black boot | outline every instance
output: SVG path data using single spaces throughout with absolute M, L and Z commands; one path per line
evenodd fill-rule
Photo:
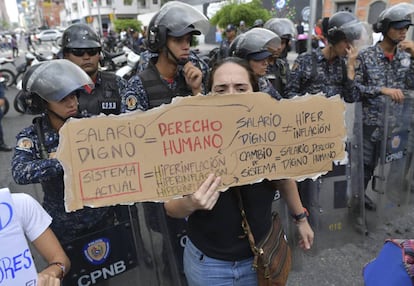
M 6 143 L 1 143 L 0 146 L 0 151 L 7 152 L 9 152 L 13 150 L 13 149 L 12 147 L 5 144 Z

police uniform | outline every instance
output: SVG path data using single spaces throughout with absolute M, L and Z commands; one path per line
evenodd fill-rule
M 286 97 L 291 98 L 295 96 L 301 96 L 307 94 L 305 93 L 315 94 L 322 91 L 327 98 L 338 94 L 348 102 L 354 102 L 357 98 L 354 86 L 354 82 L 347 77 L 346 59 L 342 57 L 335 57 L 331 63 L 325 58 L 320 49 L 316 49 L 311 52 L 302 54 L 298 56 L 293 65 L 289 75 L 289 80 L 286 86 Z
M 148 110 L 151 106 L 148 93 L 142 82 L 141 73 L 139 73 L 131 78 L 128 82 L 126 87 L 122 94 L 121 113 L 133 111 L 138 109 L 143 110 Z M 186 89 L 183 85 L 186 85 L 182 69 L 176 74 L 174 80 L 170 81 L 160 78 L 163 84 L 169 88 L 174 94 L 174 96 L 188 96 L 193 94 L 190 89 L 180 93 L 174 91 Z M 208 73 L 208 66 L 194 54 L 190 52 L 189 60 L 196 66 L 201 69 L 203 78 L 202 87 L 202 92 L 203 94 L 207 91 L 206 81 Z M 143 72 L 150 64 L 155 65 L 158 55 L 159 54 L 146 51 L 141 54 L 145 54 L 140 69 L 144 68 Z
M 230 50 L 231 42 L 227 39 L 226 39 L 222 41 L 220 47 L 220 59 L 222 59 L 230 56 Z
M 137 74 L 143 71 L 144 71 L 151 59 L 154 59 L 158 57 L 158 53 L 152 52 L 148 50 L 146 50 L 141 53 L 140 54 L 140 58 L 138 64 L 137 63 L 136 74 Z
M 276 58 L 275 61 L 268 66 L 268 71 L 266 76 L 268 80 L 272 83 L 273 86 L 278 92 L 283 98 L 285 93 L 285 88 L 288 81 L 288 76 L 290 71 L 289 64 L 286 58 Z
M 382 115 L 384 111 L 382 109 L 384 103 L 381 91 L 381 87 L 395 88 L 400 89 L 413 89 L 414 85 L 414 61 L 407 52 L 403 51 L 398 48 L 391 61 L 385 56 L 378 42 L 375 46 L 369 47 L 362 51 L 357 58 L 355 70 L 355 82 L 360 94 L 363 105 L 363 121 L 365 125 L 372 126 L 376 126 L 381 125 L 383 120 Z
M 119 114 L 121 109 L 121 92 L 126 86 L 126 81 L 118 76 L 112 73 L 108 72 L 104 72 L 98 71 L 96 79 L 93 90 L 81 90 L 79 98 L 79 110 L 83 117 L 94 115 L 97 115 L 101 113 L 107 114 Z
M 273 86 L 266 76 L 260 76 L 262 77 L 258 77 L 259 92 L 260 91 L 266 93 L 267 93 L 272 97 L 278 100 L 282 99 L 282 97 L 279 93 Z
M 104 227 L 108 222 L 108 208 L 95 208 L 97 209 L 85 208 L 74 212 L 66 213 L 64 205 L 64 185 L 63 176 L 64 174 L 62 166 L 57 159 L 52 158 L 42 159 L 42 155 L 40 140 L 34 123 L 20 132 L 17 136 L 17 142 L 12 160 L 12 175 L 15 181 L 19 184 L 31 184 L 40 183 L 44 192 L 43 206 L 48 213 L 53 217 L 51 227 L 62 244 L 72 240 L 87 232 L 91 232 Z M 47 154 L 52 154 L 56 152 L 59 142 L 59 135 L 51 126 L 47 116 L 42 114 L 40 124 L 44 138 L 44 144 Z
M 414 89 L 414 61 L 408 53 L 397 48 L 395 53 L 391 59 L 387 58 L 378 42 L 376 45 L 367 48 L 360 53 L 357 58 L 355 70 L 355 83 L 361 98 L 363 109 L 363 127 L 364 167 L 365 187 L 367 186 L 376 165 L 379 148 L 378 142 L 383 139 L 382 136 L 383 132 L 382 128 L 384 121 L 383 115 L 384 113 L 384 102 L 385 96 L 381 94 L 381 87 L 401 89 Z M 402 104 L 391 104 L 391 114 L 401 112 Z

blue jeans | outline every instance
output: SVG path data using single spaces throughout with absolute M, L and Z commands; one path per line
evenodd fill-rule
M 188 284 L 190 286 L 257 286 L 257 273 L 252 269 L 253 257 L 251 258 L 240 261 L 227 261 L 211 258 L 205 255 L 197 248 L 194 245 L 189 239 L 187 239 L 184 254 L 184 270 Z

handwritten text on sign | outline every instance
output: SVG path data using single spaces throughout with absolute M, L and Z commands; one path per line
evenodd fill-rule
M 211 172 L 222 177 L 222 191 L 231 186 L 253 183 L 265 178 L 271 179 L 290 178 L 299 179 L 315 176 L 330 170 L 334 161 L 340 161 L 345 159 L 344 143 L 346 132 L 344 124 L 344 103 L 338 96 L 329 98 L 319 95 L 306 96 L 289 100 L 276 101 L 263 92 L 221 96 L 203 96 L 178 98 L 171 104 L 144 112 L 136 112 L 119 116 L 104 116 L 92 118 L 69 120 L 60 131 L 61 141 L 57 155 L 65 169 L 65 200 L 67 210 L 75 210 L 86 206 L 100 206 L 141 201 L 162 201 L 194 192 Z

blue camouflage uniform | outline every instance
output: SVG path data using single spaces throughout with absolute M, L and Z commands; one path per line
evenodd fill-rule
M 401 89 L 413 89 L 414 85 L 414 64 L 410 54 L 397 48 L 397 50 L 392 61 L 387 58 L 378 43 L 360 52 L 357 58 L 355 72 L 355 83 L 360 95 L 361 100 L 363 104 L 363 121 L 365 125 L 372 126 L 381 126 L 383 119 L 381 115 L 384 113 L 383 107 L 384 103 L 384 96 L 382 96 L 380 91 L 382 87 Z
M 220 59 L 222 59 L 230 56 L 230 48 L 232 41 L 231 43 L 228 39 L 224 39 L 221 43 L 219 48 L 220 50 Z
M 276 58 L 274 62 L 273 63 L 269 63 L 267 74 L 266 76 L 273 86 L 278 92 L 283 98 L 285 95 L 285 91 L 286 85 L 289 79 L 289 77 L 290 69 L 289 64 L 286 58 Z
M 353 80 L 348 79 L 345 58 L 341 57 L 335 57 L 331 63 L 324 56 L 321 49 L 315 49 L 310 52 L 300 54 L 295 61 L 290 71 L 288 80 L 285 89 L 285 98 L 291 98 L 298 96 L 302 96 L 307 93 L 312 94 L 323 92 L 326 97 L 331 97 L 340 94 L 343 99 L 348 102 L 355 102 L 355 92 Z M 319 197 L 320 188 L 320 184 L 324 178 L 322 176 L 319 180 L 315 181 L 311 179 L 307 179 L 298 183 L 298 188 L 301 195 L 304 206 L 310 208 L 314 202 L 314 196 Z
M 367 48 L 359 53 L 356 61 L 355 74 L 355 84 L 360 96 L 363 108 L 363 133 L 364 165 L 364 173 L 365 187 L 367 187 L 375 168 L 378 159 L 380 147 L 378 143 L 383 139 L 383 132 L 385 99 L 389 97 L 381 94 L 381 88 L 384 87 L 400 89 L 413 89 L 414 85 L 414 61 L 408 53 L 397 48 L 392 60 L 386 57 L 378 42 L 376 45 Z M 402 110 L 403 104 L 393 103 L 390 106 L 390 111 L 389 115 L 398 115 Z M 388 116 L 387 120 L 393 120 L 393 116 Z
M 64 174 L 62 166 L 58 160 L 53 158 L 42 159 L 41 153 L 40 140 L 36 131 L 36 126 L 33 124 L 20 132 L 17 136 L 17 142 L 12 160 L 12 175 L 15 181 L 19 184 L 30 184 L 41 183 L 44 193 L 43 207 L 53 218 L 51 227 L 61 243 L 67 242 L 79 237 L 83 234 L 97 230 L 106 226 L 111 218 L 108 212 L 108 208 L 85 208 L 74 212 L 66 213 L 64 205 L 64 185 L 63 176 Z M 59 135 L 51 126 L 47 116 L 42 114 L 41 120 L 41 124 L 44 136 L 44 144 L 48 155 L 56 152 L 59 142 Z
M 141 72 L 147 67 L 150 60 L 158 57 L 158 53 L 152 52 L 148 50 L 146 50 L 140 53 L 140 58 L 138 64 L 137 63 L 136 74 L 137 74 Z
M 282 97 L 279 93 L 273 86 L 266 76 L 260 76 L 262 77 L 258 77 L 259 92 L 260 91 L 266 93 L 267 93 L 272 97 L 278 100 L 282 99 Z
M 148 51 L 141 53 L 140 63 L 137 68 L 138 74 L 135 75 L 128 81 L 127 86 L 122 92 L 121 113 L 137 110 L 137 109 L 144 110 L 149 110 L 149 104 L 148 95 L 145 89 L 139 76 L 139 72 L 143 71 L 147 67 L 149 62 L 152 61 L 154 64 L 159 54 Z M 197 67 L 201 69 L 203 78 L 202 85 L 202 93 L 205 94 L 207 90 L 207 81 L 209 69 L 208 65 L 197 56 L 194 52 L 190 52 L 189 60 Z M 171 90 L 175 90 L 177 86 L 178 80 L 182 75 L 180 70 L 176 75 L 173 81 L 162 80 Z
M 289 80 L 286 86 L 286 97 L 291 98 L 295 96 L 301 96 L 307 94 L 305 93 L 315 94 L 322 91 L 326 97 L 331 97 L 338 94 L 347 102 L 353 102 L 357 100 L 356 94 L 354 86 L 354 82 L 347 77 L 346 60 L 342 57 L 336 57 L 333 62 L 329 62 L 322 53 L 321 49 L 314 49 L 312 52 L 304 53 L 298 56 L 293 65 L 289 75 Z

